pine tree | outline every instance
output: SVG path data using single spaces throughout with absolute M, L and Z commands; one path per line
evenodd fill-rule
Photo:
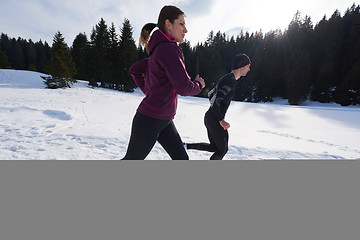
M 46 62 L 50 59 L 50 54 L 51 48 L 46 41 L 44 44 L 40 39 L 40 41 L 35 43 L 36 59 L 36 67 L 37 71 L 44 73 L 45 69 L 45 66 Z
M 342 69 L 343 80 L 338 86 L 335 92 L 335 101 L 341 105 L 360 104 L 360 62 L 359 58 L 360 54 L 360 6 L 355 6 L 355 3 L 346 13 L 343 19 L 344 24 L 344 31 L 346 38 L 345 37 L 346 44 L 343 53 L 344 59 L 342 63 Z
M 110 65 L 108 57 L 109 50 L 110 44 L 110 36 L 107 24 L 102 17 L 100 21 L 93 29 L 90 38 L 91 39 L 90 44 L 90 49 L 88 53 L 87 57 L 89 61 L 89 75 L 95 81 L 100 82 L 100 87 L 107 87 L 109 80 Z
M 116 29 L 114 23 L 112 23 L 110 28 L 109 31 L 109 36 L 110 42 L 109 47 L 108 56 L 110 67 L 109 72 L 110 70 L 109 83 L 111 83 L 111 88 L 119 90 L 123 84 L 121 77 L 122 62 L 121 59 L 119 41 L 118 34 L 116 33 Z
M 25 42 L 24 45 L 25 59 L 26 65 L 28 70 L 33 71 L 37 71 L 36 66 L 36 58 L 37 60 L 35 45 L 30 38 L 29 42 Z
M 312 72 L 311 74 L 311 68 L 312 66 L 310 54 L 307 52 L 294 52 L 292 57 L 292 61 L 293 61 L 291 65 L 293 69 L 288 77 L 287 87 L 287 91 L 288 101 L 290 105 L 298 105 L 306 101 L 310 90 Z
M 47 77 L 43 76 L 41 77 L 45 80 L 44 82 L 48 88 L 54 89 L 58 88 L 71 87 L 71 85 L 77 81 L 73 78 L 76 74 L 76 69 L 71 56 L 70 51 L 67 45 L 64 41 L 64 39 L 59 30 L 55 35 L 52 46 L 51 51 L 51 56 L 49 62 L 45 65 L 45 70 L 47 74 L 52 75 Z
M 336 90 L 335 95 L 335 101 L 343 106 L 354 105 L 360 104 L 360 60 L 358 60 L 352 67 L 348 74 L 346 75 L 345 79 L 341 82 Z
M 332 52 L 332 48 L 330 39 L 329 34 L 331 31 L 331 26 L 324 15 L 322 20 L 315 26 L 314 37 L 314 45 L 316 49 L 314 52 L 313 66 L 314 68 L 314 80 L 313 89 L 311 93 L 311 100 L 315 101 L 319 101 L 324 103 L 332 101 L 332 96 L 331 89 L 335 86 L 336 78 L 335 70 L 334 65 L 335 65 L 334 58 L 329 54 Z
M 287 50 L 287 62 L 285 74 L 286 82 L 286 91 L 289 104 L 293 105 L 297 105 L 302 103 L 307 99 L 312 81 L 312 61 L 309 47 L 307 42 L 311 36 L 312 30 L 312 25 L 309 17 L 305 17 L 303 20 L 300 16 L 300 12 L 298 10 L 289 26 L 287 33 L 287 37 L 286 41 L 287 45 L 288 46 L 292 47 Z
M 9 60 L 10 46 L 10 40 L 6 34 L 2 33 L 0 37 L 0 51 L 3 51 L 2 58 L 1 56 L 2 60 L 1 60 L 3 65 L 2 66 L 8 65 L 6 66 L 11 67 L 11 64 Z M 3 68 L 5 68 L 4 66 Z
M 77 70 L 77 73 L 76 78 L 79 79 L 87 79 L 88 75 L 87 74 L 86 64 L 87 66 L 86 52 L 88 49 L 88 42 L 87 37 L 85 33 L 79 33 L 76 37 L 73 43 L 71 50 L 71 54 L 75 65 Z
M 129 69 L 134 62 L 138 60 L 138 54 L 136 45 L 134 40 L 132 36 L 133 32 L 130 22 L 128 19 L 124 19 L 123 26 L 121 30 L 120 43 L 120 48 L 123 66 L 122 78 L 124 81 L 124 91 L 128 91 L 132 92 L 135 87 L 136 89 L 136 85 L 133 80 L 129 73 Z
M 192 51 L 191 47 L 190 42 L 186 41 L 178 45 L 181 47 L 181 48 L 184 55 L 185 61 L 185 67 L 187 71 L 190 76 L 196 76 L 195 69 L 194 69 L 196 65 L 192 60 Z
M 5 69 L 10 67 L 8 61 L 7 55 L 0 49 L 0 68 L 1 68 Z
M 8 56 L 9 62 L 11 63 L 13 68 L 21 70 L 26 70 L 25 63 L 25 58 L 23 50 L 21 44 L 20 39 L 19 37 L 17 41 L 14 37 L 10 42 L 10 46 Z

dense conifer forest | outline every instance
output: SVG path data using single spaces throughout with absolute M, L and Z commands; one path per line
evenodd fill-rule
M 194 45 L 187 41 L 181 44 L 185 58 L 186 69 L 193 79 L 198 73 L 206 80 L 206 86 L 198 97 L 206 97 L 208 92 L 222 75 L 230 71 L 230 64 L 232 56 L 242 52 L 247 54 L 252 60 L 251 71 L 246 77 L 240 79 L 236 91 L 235 101 L 266 102 L 276 97 L 281 97 L 288 100 L 289 104 L 296 105 L 300 104 L 307 100 L 323 102 L 334 102 L 344 105 L 360 105 L 360 5 L 353 5 L 343 14 L 336 10 L 328 19 L 325 15 L 322 20 L 314 25 L 309 16 L 302 17 L 300 12 L 296 13 L 285 31 L 277 29 L 263 34 L 261 30 L 254 33 L 241 32 L 236 36 L 229 36 L 221 32 L 210 32 L 205 42 Z M 55 65 L 62 65 L 53 63 L 54 55 L 59 53 L 57 49 L 62 46 L 61 59 L 68 68 L 64 68 L 69 79 L 80 79 L 89 81 L 89 85 L 131 92 L 136 87 L 128 71 L 129 67 L 136 61 L 148 56 L 142 47 L 136 45 L 133 35 L 133 30 L 129 20 L 125 18 L 118 34 L 113 23 L 109 26 L 102 17 L 98 24 L 92 28 L 89 38 L 85 33 L 79 33 L 75 38 L 71 47 L 66 45 L 60 31 L 55 34 L 54 41 L 51 46 L 46 42 L 12 38 L 3 33 L 0 37 L 0 68 L 9 68 L 23 70 L 31 70 L 53 75 Z

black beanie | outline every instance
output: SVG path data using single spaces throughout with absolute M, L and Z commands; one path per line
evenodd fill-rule
M 237 69 L 245 66 L 252 63 L 251 62 L 250 58 L 245 54 L 241 53 L 234 56 L 231 63 L 231 70 Z

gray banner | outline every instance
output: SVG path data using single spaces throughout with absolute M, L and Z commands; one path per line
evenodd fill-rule
M 284 161 L 0 161 L 0 239 L 9 240 L 177 240 L 345 240 L 358 240 L 360 235 L 360 161 Z

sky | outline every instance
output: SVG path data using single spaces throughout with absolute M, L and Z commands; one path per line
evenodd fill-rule
M 5 33 L 11 38 L 31 39 L 34 43 L 40 40 L 47 42 L 51 45 L 56 32 L 60 31 L 70 47 L 78 33 L 85 33 L 89 38 L 92 28 L 103 18 L 109 27 L 113 22 L 119 34 L 125 18 L 129 20 L 133 28 L 133 38 L 137 42 L 143 25 L 149 22 L 156 22 L 161 8 L 165 5 L 176 5 L 185 12 L 188 31 L 186 38 L 193 46 L 200 42 L 205 42 L 210 31 L 226 33 L 228 37 L 237 35 L 242 31 L 252 33 L 261 29 L 265 33 L 278 28 L 285 30 L 298 9 L 303 17 L 310 16 L 314 25 L 320 21 L 325 15 L 328 19 L 338 9 L 342 16 L 353 4 L 360 5 L 356 0 L 271 0 L 190 0 L 173 0 L 169 1 L 161 0 L 58 0 L 0 0 L 0 33 Z

